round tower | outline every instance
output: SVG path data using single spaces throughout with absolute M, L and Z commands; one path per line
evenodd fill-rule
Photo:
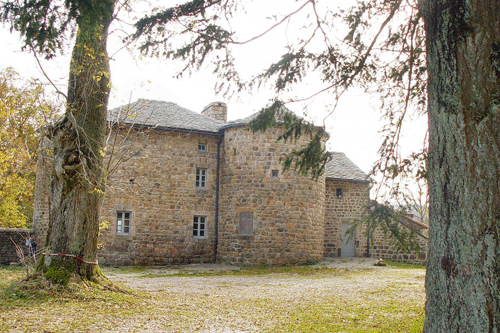
M 278 128 L 270 129 L 264 133 L 260 132 L 253 133 L 240 126 L 225 128 L 222 150 L 223 159 L 221 165 L 219 234 L 218 257 L 221 261 L 246 265 L 292 265 L 321 260 L 323 252 L 325 183 L 323 178 L 317 181 L 312 180 L 310 176 L 305 177 L 293 171 L 283 172 L 279 159 L 287 153 L 298 148 L 308 140 L 303 138 L 294 143 L 276 140 L 282 130 Z

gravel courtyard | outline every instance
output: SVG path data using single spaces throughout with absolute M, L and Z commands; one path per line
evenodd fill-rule
M 105 289 L 87 288 L 76 293 L 30 294 L 10 289 L 9 284 L 23 278 L 22 270 L 0 269 L 0 285 L 5 296 L 0 302 L 0 332 L 243 332 L 421 332 L 423 326 L 425 295 L 424 288 L 425 268 L 390 263 L 386 268 L 373 266 L 374 261 L 360 258 L 346 260 L 339 258 L 312 266 L 243 268 L 221 265 L 190 265 L 170 267 L 104 267 L 103 271 L 107 277 L 116 283 L 130 289 L 131 293 L 112 292 Z
M 109 278 L 134 290 L 153 295 L 158 306 L 171 310 L 142 324 L 145 331 L 184 332 L 198 331 L 203 332 L 258 332 L 262 331 L 279 332 L 352 332 L 353 322 L 359 332 L 417 332 L 422 330 L 397 325 L 411 320 L 406 315 L 423 317 L 425 269 L 404 269 L 374 266 L 375 259 L 354 258 L 345 260 L 339 259 L 323 262 L 314 266 L 308 273 L 293 270 L 259 275 L 211 275 L 203 276 L 204 272 L 220 272 L 240 269 L 234 266 L 214 265 L 188 265 L 178 269 L 166 268 L 154 268 L 138 273 L 116 274 L 111 270 L 106 272 Z M 416 313 L 406 310 L 398 311 L 398 303 L 412 306 Z M 338 321 L 329 323 L 329 317 Z

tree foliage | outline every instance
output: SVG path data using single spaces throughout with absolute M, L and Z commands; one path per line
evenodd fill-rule
M 191 0 L 172 8 L 157 8 L 135 23 L 136 32 L 130 38 L 141 43 L 140 50 L 146 55 L 182 60 L 186 62 L 179 75 L 199 68 L 207 62 L 214 64 L 214 71 L 221 80 L 216 89 L 227 94 L 269 85 L 276 93 L 275 103 L 267 107 L 252 124 L 253 130 L 266 128 L 262 117 L 273 118 L 268 115 L 297 100 L 309 100 L 321 94 L 329 94 L 333 102 L 329 113 L 334 112 L 337 101 L 348 89 L 357 84 L 368 90 L 379 86 L 379 82 L 387 82 L 388 91 L 394 91 L 392 99 L 403 98 L 405 103 L 394 102 L 388 113 L 391 125 L 396 125 L 396 129 L 388 131 L 387 142 L 382 149 L 385 162 L 381 162 L 379 169 L 384 172 L 398 162 L 397 143 L 403 118 L 414 96 L 422 96 L 426 86 L 418 83 L 425 75 L 425 66 L 422 66 L 423 42 L 420 18 L 412 2 L 400 0 L 375 0 L 358 2 L 353 8 L 337 11 L 327 6 L 324 2 L 311 0 L 297 1 L 297 8 L 287 13 L 274 16 L 276 22 L 267 29 L 247 40 L 242 40 L 232 28 L 231 21 L 244 4 L 234 0 Z M 103 128 L 109 89 L 109 70 L 105 46 L 110 24 L 122 6 L 130 6 L 129 2 L 72 0 L 66 1 L 27 1 L 5 1 L 2 6 L 1 18 L 22 34 L 26 48 L 51 58 L 73 37 L 77 38 L 73 51 L 68 86 L 66 115 L 49 132 L 54 146 L 55 176 L 60 184 L 54 196 L 60 200 L 60 210 L 72 206 L 61 193 L 68 197 L 85 193 L 89 196 L 101 195 L 104 188 L 102 159 L 104 139 Z M 321 175 L 330 156 L 323 147 L 328 136 L 324 127 L 317 127 L 285 111 L 280 119 L 286 132 L 280 139 L 293 140 L 303 134 L 310 136 L 310 143 L 282 159 L 285 169 L 293 168 L 304 174 L 311 173 L 315 179 Z M 232 48 L 258 39 L 286 23 L 290 26 L 297 25 L 297 38 L 288 40 L 283 56 L 248 80 L 242 80 L 235 65 Z M 312 71 L 317 74 L 322 87 L 309 96 L 287 97 Z M 98 229 L 97 222 L 85 222 L 96 219 L 97 206 L 86 214 L 75 213 L 84 228 Z M 345 25 L 344 37 L 340 38 L 332 33 L 336 25 Z M 50 217 L 57 219 L 72 213 L 59 211 L 55 207 Z M 78 248 L 78 255 L 84 256 L 85 246 L 72 244 L 72 248 Z M 394 23 L 401 15 L 408 19 L 405 24 Z M 88 199 L 94 205 L 99 203 L 98 198 Z M 64 243 L 63 237 L 53 245 Z M 50 224 L 69 223 L 62 220 Z
M 254 132 L 259 131 L 265 132 L 268 128 L 280 125 L 284 128 L 284 132 L 278 136 L 277 141 L 283 140 L 285 142 L 290 141 L 294 141 L 303 136 L 308 139 L 308 143 L 299 150 L 294 150 L 280 159 L 283 165 L 284 172 L 292 168 L 296 171 L 305 176 L 310 173 L 313 179 L 318 179 L 323 173 L 326 165 L 332 158 L 332 153 L 324 150 L 325 142 L 328 138 L 328 134 L 324 129 L 306 121 L 289 110 L 284 107 L 280 101 L 276 101 L 268 107 L 262 109 L 257 117 L 249 123 L 248 128 Z
M 269 16 L 273 18 L 267 29 L 257 30 L 252 38 L 243 39 L 233 27 L 235 17 L 245 4 L 230 0 L 226 1 L 192 1 L 174 8 L 162 9 L 137 21 L 136 31 L 131 38 L 139 42 L 141 52 L 145 55 L 185 61 L 179 75 L 198 69 L 206 62 L 210 62 L 219 78 L 216 90 L 228 96 L 246 90 L 252 92 L 265 86 L 274 90 L 276 102 L 286 107 L 296 102 L 309 101 L 321 95 L 329 96 L 330 104 L 326 111 L 326 118 L 334 112 L 338 101 L 347 90 L 355 86 L 381 94 L 386 124 L 383 130 L 385 139 L 380 149 L 380 158 L 372 172 L 387 175 L 401 164 L 399 140 L 405 117 L 424 114 L 426 110 L 426 90 L 425 39 L 422 20 L 415 1 L 391 0 L 359 1 L 350 8 L 340 10 L 324 1 L 303 0 L 295 3 L 296 8 Z M 296 28 L 290 32 L 295 38 L 287 38 L 282 56 L 248 80 L 243 80 L 233 55 L 239 46 L 253 42 L 283 25 Z M 321 159 L 323 154 L 321 145 L 311 145 L 304 150 L 296 152 L 285 160 L 285 166 L 293 160 L 301 171 L 307 163 L 312 170 L 319 167 L 319 175 L 322 171 L 321 164 L 316 164 L 309 158 L 313 155 Z M 302 95 L 293 92 L 300 90 L 311 76 L 315 77 L 318 90 Z M 290 127 L 303 126 L 299 117 L 283 119 Z M 269 115 L 261 114 L 262 119 L 256 119 L 253 124 L 264 124 Z M 186 9 L 191 6 L 204 6 L 204 10 L 197 9 L 187 14 Z M 273 110 L 274 101 L 264 109 Z M 323 140 L 327 139 L 324 131 L 315 135 L 321 135 Z
M 408 162 L 400 156 L 399 142 L 405 117 L 426 113 L 428 103 L 430 124 L 429 171 L 431 210 L 431 252 L 428 275 L 426 332 L 469 331 L 498 332 L 500 307 L 498 299 L 499 282 L 498 181 L 500 177 L 498 170 L 498 88 L 500 29 L 498 1 L 402 0 L 360 0 L 350 9 L 334 10 L 328 6 L 332 1 L 308 0 L 296 1 L 297 8 L 273 15 L 274 23 L 251 38 L 241 38 L 232 27 L 233 14 L 241 10 L 241 0 L 191 0 L 173 8 L 157 9 L 138 21 L 132 39 L 140 41 L 142 54 L 186 61 L 179 75 L 198 69 L 209 61 L 220 80 L 217 91 L 227 94 L 269 85 L 275 93 L 277 105 L 310 100 L 326 93 L 331 99 L 329 114 L 334 111 L 340 97 L 354 85 L 381 93 L 387 125 L 384 129 L 385 139 L 380 150 L 381 158 L 373 170 L 389 176 L 398 175 Z M 102 161 L 97 156 L 101 135 L 91 136 L 92 126 L 100 124 L 107 100 L 105 41 L 116 1 L 69 0 L 64 2 L 27 0 L 3 2 L 2 18 L 26 37 L 26 45 L 50 55 L 61 46 L 60 41 L 72 20 L 77 22 L 78 30 L 69 89 L 68 116 L 59 129 L 69 125 L 70 134 L 90 140 L 78 141 L 76 156 L 91 169 Z M 283 25 L 300 28 L 293 31 L 293 38 L 287 39 L 283 55 L 249 80 L 243 79 L 235 65 L 233 48 L 256 40 Z M 322 163 L 316 164 L 321 145 L 315 144 L 310 149 L 296 154 L 305 166 L 321 167 Z M 308 77 L 313 75 L 321 86 L 316 91 L 297 95 L 292 93 Z M 290 118 L 286 128 L 290 139 L 303 132 L 303 126 L 295 127 L 301 120 Z M 82 59 L 89 54 L 100 59 L 97 71 L 83 71 L 89 66 Z M 93 238 L 75 254 L 92 256 Z M 83 215 L 82 219 L 97 231 L 95 216 Z M 100 83 L 84 89 L 93 77 L 101 78 Z M 87 205 L 99 205 L 99 200 L 85 197 Z M 260 116 L 275 122 L 267 111 Z M 74 123 L 71 114 L 83 116 Z M 390 211 L 378 217 L 382 222 Z M 69 158 L 76 151 L 69 149 Z M 84 52 L 87 46 L 94 52 Z
M 36 168 L 36 158 L 40 133 L 40 129 L 50 121 L 55 113 L 55 105 L 48 99 L 41 83 L 35 80 L 23 80 L 11 67 L 0 72 L 0 227 L 25 228 L 31 226 L 32 218 L 32 207 Z
M 417 235 L 423 236 L 418 231 L 413 229 L 405 220 L 408 215 L 408 210 L 404 208 L 395 208 L 388 202 L 380 203 L 375 200 L 371 200 L 366 206 L 361 218 L 354 220 L 351 226 L 346 232 L 349 238 L 353 237 L 356 230 L 360 230 L 364 225 L 365 229 L 365 236 L 370 236 L 371 244 L 375 244 L 374 236 L 376 231 L 381 231 L 387 240 L 395 249 L 404 253 L 409 253 L 412 251 L 421 251 L 422 249 L 417 239 Z
M 499 189 L 500 113 L 498 93 L 500 84 L 499 66 L 500 24 L 499 15 L 500 1 L 452 0 L 374 0 L 358 1 L 350 10 L 332 11 L 324 4 L 332 1 L 309 0 L 297 1 L 297 9 L 274 16 L 276 23 L 251 38 L 241 39 L 230 23 L 234 0 L 221 2 L 211 10 L 188 19 L 166 16 L 167 11 L 159 11 L 156 15 L 177 26 L 183 44 L 178 52 L 171 50 L 176 31 L 146 17 L 138 22 L 138 27 L 148 26 L 147 42 L 141 47 L 144 54 L 184 60 L 187 62 L 181 73 L 199 68 L 204 61 L 210 58 L 222 83 L 217 87 L 221 92 L 228 93 L 270 84 L 276 95 L 275 100 L 285 105 L 295 101 L 306 101 L 326 93 L 332 97 L 330 113 L 334 111 L 339 98 L 354 85 L 382 94 L 383 113 L 387 123 L 383 130 L 385 138 L 379 152 L 380 158 L 372 172 L 384 174 L 385 179 L 399 177 L 414 160 L 401 157 L 400 140 L 405 119 L 428 112 L 429 126 L 429 150 L 417 151 L 414 157 L 428 155 L 428 169 L 420 173 L 429 179 L 430 207 L 430 231 L 425 332 L 496 332 L 500 330 L 499 274 L 500 268 Z M 286 45 L 282 56 L 248 81 L 241 80 L 231 52 L 236 46 L 256 40 L 281 25 L 302 27 L 284 36 Z M 392 212 L 375 203 L 371 219 L 393 233 L 399 232 L 390 221 L 395 219 Z M 286 96 L 311 75 L 320 86 L 315 92 L 290 97 Z M 142 30 L 138 29 L 135 38 L 143 40 Z

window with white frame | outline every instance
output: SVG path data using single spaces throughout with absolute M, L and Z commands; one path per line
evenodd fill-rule
M 205 238 L 206 236 L 206 217 L 204 216 L 194 216 L 193 221 L 193 237 L 196 238 Z
M 118 211 L 117 213 L 116 226 L 116 234 L 119 235 L 130 235 L 131 223 L 131 213 L 129 212 Z
M 198 151 L 201 152 L 206 152 L 207 150 L 207 145 L 204 143 L 198 143 Z
M 205 169 L 198 168 L 196 171 L 196 180 L 195 184 L 196 188 L 206 188 L 206 182 L 207 174 L 207 170 Z

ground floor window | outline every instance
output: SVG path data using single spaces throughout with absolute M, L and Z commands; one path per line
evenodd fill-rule
M 242 235 L 249 236 L 253 234 L 253 232 L 254 216 L 252 212 L 241 212 L 239 215 L 239 234 Z
M 131 222 L 131 213 L 129 212 L 125 212 L 119 211 L 117 212 L 116 227 L 116 234 L 119 235 L 128 235 L 130 234 Z
M 206 234 L 206 217 L 202 216 L 194 216 L 193 221 L 193 237 L 196 238 L 205 238 Z

